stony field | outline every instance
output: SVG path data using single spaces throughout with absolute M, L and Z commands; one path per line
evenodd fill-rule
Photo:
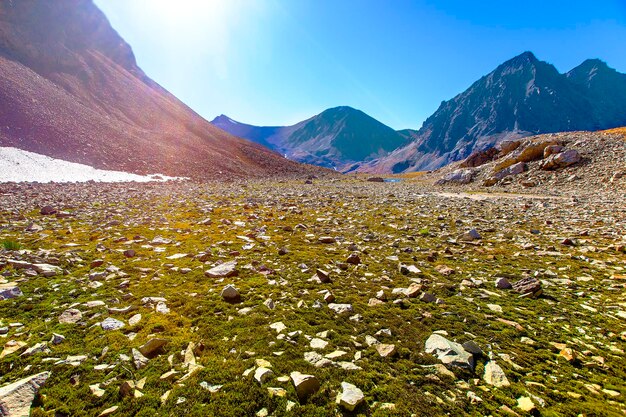
M 31 416 L 289 416 L 363 415 L 368 416 L 526 416 L 624 416 L 626 412 L 626 199 L 622 193 L 529 195 L 438 192 L 414 179 L 396 183 L 373 183 L 357 178 L 304 181 L 158 184 L 0 185 L 0 268 L 0 387 L 35 376 L 18 394 L 25 397 L 43 382 L 32 404 Z

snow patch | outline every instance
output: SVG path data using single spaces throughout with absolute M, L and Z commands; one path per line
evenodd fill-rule
M 182 177 L 170 177 L 158 174 L 140 175 L 119 171 L 97 169 L 87 165 L 70 162 L 11 147 L 0 147 L 0 182 L 85 182 L 89 181 L 104 182 L 140 182 L 180 180 L 187 179 Z

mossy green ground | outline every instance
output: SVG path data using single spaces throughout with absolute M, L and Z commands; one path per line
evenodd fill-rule
M 559 200 L 517 199 L 489 199 L 482 201 L 422 194 L 412 183 L 370 184 L 349 180 L 317 182 L 312 187 L 294 182 L 211 185 L 89 185 L 68 187 L 82 192 L 68 196 L 64 187 L 35 189 L 32 203 L 13 210 L 6 194 L 0 238 L 19 243 L 26 252 L 3 252 L 4 259 L 34 256 L 60 265 L 67 274 L 53 277 L 30 277 L 6 264 L 3 271 L 8 282 L 18 282 L 25 296 L 0 302 L 0 327 L 19 322 L 2 341 L 19 340 L 31 346 L 58 333 L 67 337 L 61 345 L 48 344 L 51 352 L 22 357 L 19 351 L 0 359 L 1 385 L 45 370 L 52 373 L 34 405 L 32 415 L 96 416 L 114 404 L 119 407 L 114 415 L 214 416 L 252 416 L 265 407 L 271 415 L 315 416 L 340 415 L 506 415 L 503 404 L 523 416 L 516 398 L 530 395 L 542 416 L 616 416 L 625 414 L 626 378 L 625 342 L 624 254 L 619 247 L 624 231 L 624 207 L 597 207 L 590 217 L 588 207 Z M 460 342 L 473 340 L 503 368 L 512 385 L 504 388 L 492 388 L 481 379 L 486 358 L 479 358 L 475 372 L 452 368 L 455 378 L 436 373 L 437 359 L 424 353 L 424 341 L 436 330 L 446 330 L 448 338 Z M 304 360 L 304 353 L 312 350 L 306 337 L 326 331 L 329 344 L 322 354 L 341 349 L 360 369 L 316 368 Z M 525 275 L 535 275 L 544 283 L 544 295 L 538 299 L 522 298 L 510 290 L 495 289 L 496 276 L 508 276 L 512 282 Z M 170 340 L 164 351 L 141 370 L 119 358 L 156 336 Z M 181 353 L 191 341 L 205 346 L 196 358 L 203 368 L 181 383 L 160 380 L 160 376 L 173 368 L 183 374 Z M 295 371 L 316 375 L 322 389 L 300 405 L 291 383 L 275 379 Z M 392 288 L 407 287 L 417 278 L 443 303 L 424 303 L 415 298 L 393 303 Z M 349 414 L 334 403 L 342 381 L 352 382 L 364 392 L 366 402 Z M 35 206 L 38 195 L 58 193 L 58 206 L 74 215 L 65 219 L 40 215 Z M 260 358 L 270 361 L 275 376 L 263 385 L 243 373 Z M 380 342 L 396 344 L 397 355 L 383 359 L 364 339 L 388 328 L 393 336 L 376 336 Z M 218 262 L 237 260 L 238 277 L 210 279 L 203 273 Z M 320 290 L 331 290 L 338 303 L 352 303 L 354 313 L 340 317 L 326 307 Z M 123 398 L 118 390 L 123 381 L 146 379 L 141 398 Z M 70 306 L 82 310 L 83 320 L 76 324 L 60 324 L 57 317 Z M 232 282 L 242 294 L 241 303 L 229 304 L 219 296 L 222 288 Z M 170 313 L 164 315 L 143 304 L 142 297 L 165 297 Z M 126 322 L 124 329 L 104 332 L 97 324 L 109 316 Z M 309 280 L 317 267 L 331 272 L 332 282 L 324 285 Z M 479 230 L 482 240 L 462 244 L 456 237 L 472 228 Z M 569 363 L 552 344 L 563 343 L 576 352 L 578 360 Z M 288 327 L 283 333 L 302 331 L 300 336 L 281 338 L 268 325 L 281 321 Z M 54 363 L 71 355 L 89 356 L 79 367 Z M 398 263 L 416 265 L 423 273 L 413 277 L 398 272 Z M 368 301 L 382 288 L 389 299 L 381 305 L 369 306 Z M 88 275 L 111 266 L 121 270 L 91 281 Z M 267 387 L 284 387 L 287 397 L 271 397 Z M 90 392 L 91 384 L 101 384 L 106 393 L 99 399 Z M 344 263 L 353 251 L 362 258 L 359 266 Z M 106 307 L 135 307 L 128 313 L 110 313 Z M 156 236 L 173 240 L 169 245 L 150 245 Z M 335 236 L 337 244 L 319 244 L 319 236 Z M 441 264 L 456 270 L 448 277 L 436 271 Z M 41 232 L 24 232 L 31 221 L 41 225 Z M 199 385 L 203 382 L 224 387 L 213 393 Z M 559 244 L 564 237 L 577 238 L 576 247 Z M 84 302 L 102 300 L 107 305 L 87 309 Z M 127 319 L 140 312 L 142 320 L 132 327 Z M 466 392 L 472 391 L 483 400 L 472 404 Z M 90 270 L 91 261 L 102 258 L 104 265 Z M 137 256 L 127 259 L 122 251 L 134 248 Z M 486 304 L 500 304 L 503 313 L 491 311 Z M 272 311 L 262 303 L 270 297 L 276 305 Z M 94 370 L 97 364 L 112 364 L 110 370 Z M 381 403 L 394 403 L 394 409 L 381 409 Z M 164 403 L 160 397 L 169 389 L 171 393 Z M 322 301 L 323 308 L 312 308 L 316 300 Z M 286 412 L 288 400 L 298 404 Z M 205 263 L 194 257 L 206 252 Z M 166 259 L 180 253 L 189 257 Z M 243 316 L 239 310 L 253 309 Z

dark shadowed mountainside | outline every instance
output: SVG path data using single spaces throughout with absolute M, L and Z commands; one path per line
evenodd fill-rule
M 526 52 L 500 65 L 491 73 L 477 81 L 468 89 L 451 100 L 443 102 L 437 111 L 425 121 L 421 129 L 417 131 L 406 130 L 401 133 L 412 138 L 411 143 L 387 156 L 361 167 L 362 171 L 379 172 L 403 172 L 434 169 L 455 161 L 463 159 L 475 151 L 483 150 L 502 140 L 511 139 L 542 133 L 605 129 L 626 125 L 626 75 L 619 73 L 599 60 L 588 60 L 566 74 L 560 74 L 553 65 L 539 60 L 530 52 Z

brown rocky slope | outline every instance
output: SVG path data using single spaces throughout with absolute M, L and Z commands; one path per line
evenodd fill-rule
M 518 140 L 502 142 L 495 147 L 471 155 L 466 159 L 420 177 L 424 181 L 436 182 L 439 186 L 481 191 L 519 191 L 544 194 L 565 193 L 576 195 L 595 193 L 602 191 L 612 193 L 626 191 L 626 128 L 596 132 L 574 132 L 540 135 Z
M 139 173 L 159 173 L 206 179 L 232 177 L 257 177 L 271 175 L 308 174 L 320 171 L 316 168 L 295 164 L 260 146 L 232 136 L 213 126 L 144 74 L 137 65 L 131 48 L 113 29 L 102 12 L 89 0 L 22 0 L 0 2 L 0 146 L 12 146 L 62 159 L 91 165 L 98 168 L 123 170 Z

